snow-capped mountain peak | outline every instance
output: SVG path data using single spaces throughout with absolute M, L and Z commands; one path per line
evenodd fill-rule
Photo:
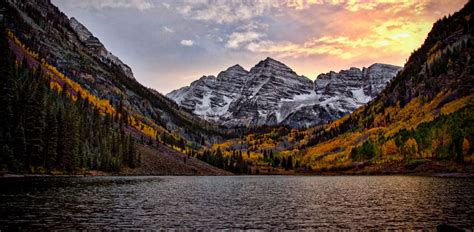
M 283 124 L 293 127 L 301 127 L 325 123 L 349 113 L 374 98 L 397 73 L 401 68 L 396 66 L 377 63 L 362 69 L 352 67 L 348 70 L 342 70 L 338 73 L 332 71 L 325 74 L 320 74 L 314 82 L 304 76 L 300 76 L 283 63 L 269 57 L 258 63 L 248 71 L 239 65 L 235 65 L 219 73 L 217 77 L 211 76 L 204 76 L 190 85 L 170 92 L 167 96 L 183 107 L 206 119 L 230 127 Z

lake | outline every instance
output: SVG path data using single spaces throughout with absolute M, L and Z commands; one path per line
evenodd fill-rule
M 474 178 L 417 177 L 413 176 L 233 176 L 229 177 L 60 177 L 26 178 L 0 178 L 0 230 L 19 229 L 132 229 L 136 228 L 151 229 L 270 229 L 419 229 L 433 229 L 442 222 L 464 228 L 473 229 L 474 219 Z

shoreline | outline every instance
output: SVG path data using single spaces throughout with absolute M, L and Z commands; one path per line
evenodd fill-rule
M 474 166 L 471 164 L 460 165 L 452 162 L 434 161 L 425 160 L 414 167 L 404 163 L 397 162 L 387 163 L 380 165 L 367 163 L 362 166 L 355 167 L 347 169 L 311 170 L 300 168 L 285 170 L 280 168 L 274 169 L 263 169 L 263 166 L 256 166 L 261 169 L 258 174 L 252 171 L 252 174 L 243 176 L 398 176 L 418 176 L 437 177 L 474 178 Z M 169 170 L 164 170 L 148 167 L 139 167 L 136 169 L 123 169 L 117 172 L 108 172 L 96 170 L 81 170 L 75 173 L 68 173 L 57 171 L 52 171 L 40 173 L 0 173 L 0 178 L 23 178 L 46 177 L 89 177 L 112 176 L 145 176 L 236 176 L 240 175 L 231 173 L 225 171 L 219 172 L 204 171 L 200 172 L 184 172 L 179 168 L 184 168 L 187 166 L 179 166 Z
M 322 172 L 318 173 L 316 172 L 314 173 L 293 173 L 291 174 L 271 173 L 255 175 L 230 175 L 233 176 L 329 176 L 395 176 L 408 176 L 431 177 L 458 178 L 474 178 L 474 173 L 450 172 L 427 172 L 405 173 L 402 172 L 398 173 L 347 173 L 343 172 L 339 173 L 333 172 Z M 125 177 L 156 177 L 179 176 L 189 176 L 187 177 L 196 176 L 230 176 L 228 175 L 163 175 L 129 175 L 118 173 L 103 173 L 99 175 L 81 174 L 6 174 L 0 175 L 0 179 L 9 178 L 37 178 L 60 177 Z

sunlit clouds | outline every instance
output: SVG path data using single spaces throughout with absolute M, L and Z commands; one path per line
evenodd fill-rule
M 181 40 L 180 44 L 184 46 L 193 46 L 194 45 L 194 41 L 192 40 Z
M 137 79 L 146 85 L 165 93 L 188 84 L 203 75 L 216 74 L 223 69 L 238 63 L 248 68 L 268 56 L 276 58 L 287 64 L 298 73 L 313 79 L 321 72 L 336 71 L 354 66 L 358 67 L 371 65 L 376 62 L 403 65 L 411 52 L 420 46 L 436 20 L 461 8 L 468 1 L 464 0 L 382 0 L 378 1 L 360 0 L 191 0 L 170 1 L 146 0 L 93 1 L 53 0 L 67 15 L 76 17 L 86 26 L 115 54 L 131 66 Z
M 245 32 L 233 32 L 228 38 L 228 40 L 226 44 L 226 47 L 231 48 L 239 48 L 241 44 L 245 43 L 249 43 L 255 41 L 257 41 L 266 35 L 253 31 L 247 31 Z
M 209 21 L 221 24 L 240 22 L 253 19 L 253 18 L 264 15 L 271 10 L 272 5 L 272 1 L 256 0 L 243 0 L 239 1 L 231 0 L 216 0 L 212 1 L 192 0 L 185 1 L 180 4 L 176 8 L 178 12 L 187 18 L 197 20 Z
M 319 55 L 330 55 L 335 58 L 346 59 L 351 59 L 370 56 L 375 58 L 381 53 L 397 53 L 407 55 L 418 46 L 419 46 L 431 28 L 432 22 L 409 22 L 403 19 L 374 23 L 378 24 L 368 28 L 364 31 L 354 31 L 354 33 L 345 32 L 339 35 L 327 36 L 312 38 L 300 44 L 285 41 L 279 42 L 264 40 L 248 43 L 246 49 L 253 52 L 263 52 L 270 53 L 282 58 Z M 260 37 L 264 37 L 260 33 Z

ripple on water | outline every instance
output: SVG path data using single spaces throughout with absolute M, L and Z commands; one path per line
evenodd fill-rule
M 445 223 L 472 230 L 474 218 L 474 179 L 397 176 L 357 176 L 311 177 L 255 176 L 236 176 L 234 177 L 108 177 L 0 179 L 0 229 L 28 229 L 32 228 L 55 229 L 125 229 L 143 228 L 148 229 L 173 228 L 218 229 L 358 229 L 434 229 L 438 224 Z

